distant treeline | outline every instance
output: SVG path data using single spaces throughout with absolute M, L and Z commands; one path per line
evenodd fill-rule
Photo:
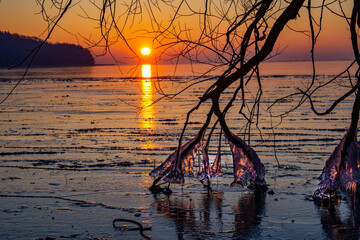
M 77 45 L 60 43 L 45 43 L 35 57 L 31 66 L 42 67 L 65 66 L 90 66 L 94 65 L 94 60 L 89 50 Z M 41 44 L 42 40 L 35 37 L 31 37 L 0 31 L 0 67 L 7 67 L 17 65 L 36 47 Z M 29 63 L 30 59 L 28 59 L 20 65 L 25 67 Z

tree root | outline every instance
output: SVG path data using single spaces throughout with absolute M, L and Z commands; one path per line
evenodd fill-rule
M 172 190 L 168 187 L 170 187 L 170 183 L 165 182 L 161 183 L 158 184 L 158 183 L 162 178 L 163 177 L 159 177 L 155 179 L 151 187 L 149 188 L 150 192 L 154 194 L 163 193 L 166 195 L 170 195 L 172 194 Z M 162 186 L 159 186 L 164 184 L 168 184 L 165 188 L 161 187 Z
M 145 235 L 144 231 L 151 231 L 152 229 L 153 228 L 149 227 L 144 228 L 142 224 L 134 220 L 128 219 L 120 218 L 118 219 L 114 219 L 113 222 L 113 227 L 116 229 L 131 231 L 140 231 L 140 234 L 146 239 L 150 239 L 152 238 L 146 235 Z M 127 222 L 132 223 L 138 226 L 139 227 L 130 228 L 126 227 L 122 227 L 116 226 L 115 222 Z

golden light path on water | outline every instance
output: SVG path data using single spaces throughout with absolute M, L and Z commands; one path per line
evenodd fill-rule
M 140 113 L 141 121 L 141 128 L 147 131 L 153 131 L 155 128 L 155 124 L 154 120 L 155 116 L 155 111 L 153 103 L 154 96 L 153 95 L 153 87 L 150 77 L 151 79 L 151 65 L 147 64 L 146 65 L 142 65 L 141 94 L 142 92 L 141 105 L 141 109 Z M 155 147 L 154 142 L 150 140 L 147 140 L 142 147 L 146 149 L 153 148 Z
M 143 65 L 142 66 L 142 77 L 145 78 L 151 78 L 151 65 L 149 64 L 145 64 Z

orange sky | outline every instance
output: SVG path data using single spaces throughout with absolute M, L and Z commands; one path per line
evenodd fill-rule
M 40 7 L 32 0 L 0 1 L 0 30 L 24 35 L 33 36 L 44 37 L 43 33 L 47 26 L 39 13 Z M 98 14 L 93 6 L 87 1 L 82 1 L 70 9 L 66 14 L 60 23 L 60 26 L 68 31 L 57 28 L 50 39 L 51 42 L 65 42 L 78 44 L 87 46 L 81 36 L 90 37 L 95 40 L 98 35 L 97 22 L 91 21 L 80 16 L 84 15 L 82 9 L 83 7 L 91 17 L 98 18 Z M 348 27 L 345 21 L 326 11 L 324 18 L 323 32 L 320 36 L 316 49 L 317 59 L 347 59 L 352 56 Z M 276 48 L 281 49 L 286 48 L 284 52 L 274 60 L 298 60 L 309 59 L 310 45 L 310 38 L 301 34 L 286 30 L 281 34 Z M 132 27 L 126 34 L 132 46 L 136 52 L 140 52 L 141 48 L 145 46 L 151 47 L 151 38 L 144 38 L 144 32 L 138 31 L 149 26 L 150 21 L 146 13 L 141 19 L 138 15 Z M 308 24 L 307 13 L 303 10 L 297 20 L 290 23 L 290 26 L 299 30 L 304 30 L 308 29 Z M 122 44 L 118 44 L 113 47 L 115 55 L 130 56 L 129 50 Z M 351 11 L 351 0 L 343 6 L 347 12 Z M 169 19 L 170 13 L 166 15 L 166 11 L 159 11 L 158 14 L 162 14 L 165 18 Z M 199 9 L 202 1 L 196 1 Z M 125 10 L 118 8 L 119 15 Z M 122 58 L 124 63 L 128 62 L 128 59 Z M 105 59 L 96 61 L 101 63 Z M 334 5 L 333 9 L 338 11 Z
M 332 59 L 330 60 L 339 59 L 347 59 L 353 57 L 351 46 L 349 27 L 345 20 L 333 14 L 328 11 L 324 11 L 322 31 L 318 39 L 315 51 L 318 59 Z M 285 30 L 280 36 L 280 47 L 287 47 L 286 52 L 280 58 L 288 59 L 291 56 L 295 57 L 295 60 L 305 58 L 310 55 L 311 40 L 308 36 L 288 30 Z M 290 27 L 299 30 L 305 30 L 309 29 L 308 13 L 303 9 L 300 13 L 300 17 L 294 21 L 289 22 Z M 343 7 L 349 17 L 351 13 L 352 1 L 348 0 Z M 338 5 L 334 5 L 330 8 L 339 13 Z M 321 9 L 313 10 L 314 14 L 318 14 Z M 314 24 L 317 32 L 316 23 Z M 314 1 L 319 3 L 322 1 Z M 317 17 L 316 21 L 318 21 Z

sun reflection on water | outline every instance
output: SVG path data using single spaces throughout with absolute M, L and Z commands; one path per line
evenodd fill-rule
M 154 130 L 154 115 L 155 113 L 153 103 L 153 93 L 152 84 L 150 79 L 142 79 L 142 93 L 141 110 L 141 114 L 140 112 L 141 118 L 142 128 L 146 130 Z
M 142 77 L 145 78 L 151 78 L 151 65 L 149 64 L 145 64 L 143 65 L 142 66 Z
M 155 111 L 153 103 L 154 98 L 153 87 L 150 77 L 151 77 L 151 65 L 142 65 L 142 75 L 143 79 L 141 79 L 141 94 L 142 92 L 141 101 L 141 110 L 140 114 L 141 120 L 141 127 L 142 129 L 147 131 L 151 131 L 155 130 Z M 154 148 L 155 146 L 154 142 L 149 139 L 144 139 L 147 141 L 141 146 L 146 149 Z

